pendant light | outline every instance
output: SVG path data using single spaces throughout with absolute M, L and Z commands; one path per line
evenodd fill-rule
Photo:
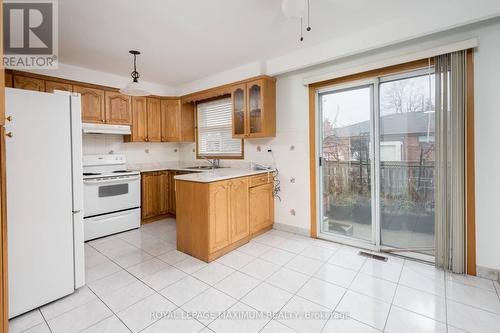
M 138 80 L 140 76 L 136 69 L 136 59 L 137 55 L 140 55 L 140 52 L 135 50 L 130 50 L 129 53 L 133 55 L 133 72 L 131 73 L 132 81 L 124 87 L 125 88 L 120 89 L 120 93 L 131 96 L 146 96 L 150 95 L 150 93 L 142 87 Z

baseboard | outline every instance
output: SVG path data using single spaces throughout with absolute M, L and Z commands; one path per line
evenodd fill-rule
M 499 270 L 494 269 L 480 266 L 477 266 L 477 270 L 476 275 L 479 277 L 495 281 L 500 281 L 500 274 Z
M 278 223 L 274 222 L 273 229 L 292 233 L 308 237 L 310 237 L 310 231 L 309 229 L 292 226 L 286 224 Z
M 163 215 L 155 216 L 150 218 L 144 219 L 141 218 L 141 225 L 146 224 L 157 221 L 163 219 L 171 217 L 175 218 L 175 214 L 168 213 Z

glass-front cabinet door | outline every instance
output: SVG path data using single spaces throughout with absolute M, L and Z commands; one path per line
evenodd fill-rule
M 232 92 L 233 116 L 233 138 L 243 138 L 246 132 L 245 128 L 246 98 L 246 84 L 235 86 Z
M 258 136 L 262 133 L 263 129 L 263 83 L 261 80 L 248 83 L 247 82 L 248 101 L 248 136 Z

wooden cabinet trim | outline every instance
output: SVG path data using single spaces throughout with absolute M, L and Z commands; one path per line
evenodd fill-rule
M 80 93 L 82 101 L 82 122 L 102 123 L 106 123 L 105 106 L 105 94 L 104 90 L 89 88 L 84 86 L 74 85 L 73 88 L 73 92 Z
M 13 84 L 14 88 L 44 92 L 45 90 L 45 81 L 40 79 L 30 77 L 21 75 L 14 75 L 14 77 Z
M 127 125 L 131 124 L 132 120 L 131 103 L 131 97 L 122 94 L 117 92 L 105 91 L 105 119 L 107 123 L 114 124 L 123 125 Z M 115 105 L 115 101 L 118 101 L 119 105 Z M 118 108 L 117 110 L 114 108 Z
M 50 81 L 46 80 L 45 83 L 45 92 L 51 93 L 55 90 L 58 90 L 71 92 L 73 91 L 73 87 L 71 84 L 60 82 L 54 81 Z

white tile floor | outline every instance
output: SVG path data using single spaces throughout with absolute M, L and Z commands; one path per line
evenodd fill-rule
M 175 220 L 168 219 L 146 225 L 140 229 L 86 243 L 86 261 L 87 285 L 71 295 L 11 320 L 9 324 L 11 332 L 195 332 L 438 332 L 500 332 L 500 286 L 497 282 L 446 273 L 431 266 L 395 257 L 383 262 L 357 256 L 358 249 L 274 230 L 270 231 L 212 263 L 207 264 L 175 250 Z M 247 314 L 246 318 L 235 318 L 235 314 Z M 266 311 L 261 317 L 257 316 L 257 311 Z M 349 319 L 342 318 L 341 313 L 349 314 Z M 189 313 L 197 313 L 196 318 L 189 317 Z

